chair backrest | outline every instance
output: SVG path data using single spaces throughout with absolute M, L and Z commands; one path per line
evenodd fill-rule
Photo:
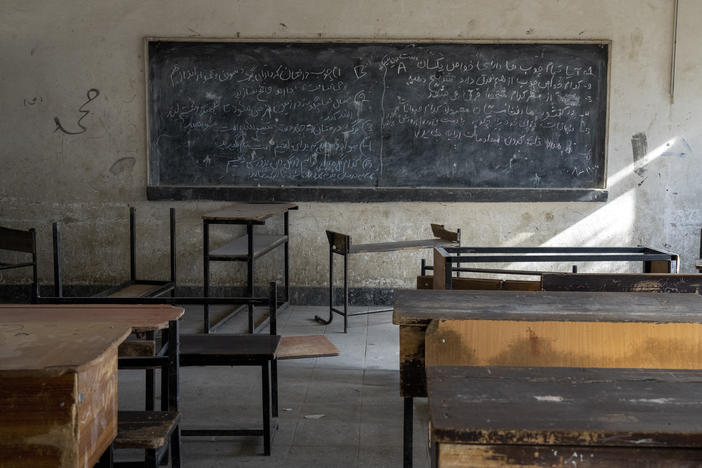
M 335 251 L 339 253 L 347 253 L 351 246 L 351 238 L 349 235 L 338 233 L 333 231 L 325 230 L 330 246 Z
M 444 228 L 444 225 L 434 224 L 430 224 L 431 228 L 433 234 L 436 238 L 452 242 L 455 242 L 460 245 L 460 228 L 455 232 L 449 231 Z
M 0 262 L 0 270 L 28 267 L 32 267 L 32 276 L 31 301 L 35 303 L 39 295 L 39 290 L 37 266 L 36 237 L 36 232 L 34 228 L 26 230 L 22 230 L 0 227 L 0 250 L 31 254 L 31 261 L 27 262 L 22 262 L 8 263 Z

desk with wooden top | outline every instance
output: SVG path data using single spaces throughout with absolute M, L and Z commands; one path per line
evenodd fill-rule
M 396 292 L 393 323 L 399 325 L 400 343 L 400 391 L 405 403 L 404 437 L 406 465 L 411 466 L 411 450 L 413 397 L 427 397 L 425 362 L 430 359 L 434 365 L 489 366 L 518 366 L 643 367 L 690 369 L 702 369 L 702 357 L 698 344 L 702 342 L 702 297 L 696 294 L 498 291 L 470 291 L 408 290 Z M 424 345 L 428 328 L 434 337 L 432 346 Z
M 540 367 L 494 367 L 440 366 L 428 368 L 430 431 L 433 467 L 452 468 L 527 466 L 629 467 L 652 466 L 702 466 L 702 372 L 685 370 Z
M 169 320 L 179 319 L 183 313 L 183 308 L 168 306 L 12 305 L 3 303 L 0 307 L 0 430 L 0 465 L 12 467 L 92 467 L 117 435 L 117 359 L 118 347 L 133 330 L 154 330 L 166 327 Z
M 204 259 L 203 278 L 203 293 L 204 297 L 209 297 L 209 262 L 214 261 L 242 261 L 247 263 L 247 272 L 246 297 L 254 298 L 254 261 L 259 257 L 282 245 L 284 249 L 284 284 L 283 299 L 280 307 L 286 306 L 289 299 L 289 211 L 299 209 L 295 203 L 251 203 L 237 203 L 229 206 L 203 215 L 203 253 Z M 215 224 L 240 224 L 246 226 L 246 234 L 231 241 L 215 249 L 210 249 L 210 226 Z M 248 307 L 248 330 L 251 334 L 257 329 L 265 325 L 265 321 L 258 325 L 254 324 L 253 309 L 252 303 L 238 308 L 214 324 L 210 324 L 209 307 L 205 302 L 204 307 L 204 332 L 209 333 L 224 323 L 244 307 Z M 283 216 L 283 233 L 278 235 L 254 234 L 254 225 L 264 225 L 267 219 L 276 216 Z

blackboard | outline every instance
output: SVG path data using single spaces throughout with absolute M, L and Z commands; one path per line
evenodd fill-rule
M 236 42 L 147 40 L 149 198 L 211 198 L 216 199 L 324 201 L 451 200 L 606 200 L 605 179 L 609 43 L 436 43 Z

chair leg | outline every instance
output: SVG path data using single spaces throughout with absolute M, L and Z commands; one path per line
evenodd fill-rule
M 264 453 L 265 456 L 270 456 L 271 452 L 271 419 L 270 396 L 270 387 L 269 364 L 267 360 L 262 366 L 262 386 L 263 420 Z
M 272 414 L 273 418 L 277 418 L 279 416 L 278 411 L 278 391 L 277 360 L 271 360 L 271 385 L 272 407 Z
M 114 450 L 111 444 L 105 451 L 99 459 L 95 465 L 95 468 L 113 468 L 113 458 Z
M 404 397 L 404 410 L 403 433 L 403 467 L 408 468 L 412 468 L 413 440 L 413 397 Z
M 333 285 L 334 271 L 334 258 L 333 245 L 330 244 L 329 251 L 329 314 L 329 318 L 325 319 L 315 314 L 315 320 L 325 325 L 328 325 L 332 323 L 334 316 L 334 289 Z
M 145 462 L 145 467 L 148 468 L 157 468 L 157 453 L 156 449 L 146 449 Z
M 172 463 L 171 464 L 171 468 L 180 468 L 181 464 L 181 435 L 180 426 L 178 425 L 174 430 L 171 435 L 170 446 L 170 450 Z
M 343 261 L 343 266 L 344 270 L 343 275 L 344 275 L 343 282 L 344 306 L 344 333 L 347 333 L 348 325 L 348 313 L 349 301 L 348 278 L 348 254 L 344 252 Z
M 153 369 L 145 369 L 145 411 L 154 411 L 155 391 L 155 375 Z

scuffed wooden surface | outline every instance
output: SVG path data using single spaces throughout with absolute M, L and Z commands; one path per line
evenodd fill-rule
M 201 216 L 203 220 L 227 221 L 261 221 L 273 216 L 281 215 L 288 211 L 297 209 L 296 203 L 274 203 L 270 204 L 258 203 L 236 203 L 218 210 L 207 213 Z
M 115 437 L 117 429 L 117 347 L 131 332 L 130 326 L 107 323 L 53 322 L 0 323 L 0 441 L 0 465 L 14 467 L 81 467 L 93 465 Z
M 401 290 L 396 292 L 393 316 L 393 324 L 427 324 L 434 319 L 455 320 L 478 319 L 509 320 L 612 321 L 643 322 L 702 323 L 702 297 L 696 294 L 637 293 L 629 292 L 577 292 L 513 291 Z
M 702 447 L 702 375 L 699 371 L 644 370 L 639 369 L 610 369 L 448 366 L 427 368 L 432 442 L 446 443 L 500 445 L 504 444 L 645 447 Z
M 55 321 L 60 322 L 67 321 L 88 323 L 93 322 L 109 322 L 115 324 L 131 326 L 135 331 L 148 331 L 167 328 L 169 320 L 179 320 L 185 311 L 182 307 L 166 305 L 98 305 L 94 304 L 54 305 L 0 304 L 0 323 L 20 323 L 38 321 Z
M 688 293 L 699 293 L 702 288 L 702 275 L 696 274 L 656 274 L 652 273 L 640 274 L 560 273 L 542 273 L 541 278 L 542 289 L 546 291 L 584 291 L 639 292 Z
M 641 448 L 565 446 L 553 447 L 524 445 L 475 445 L 441 444 L 438 466 L 442 468 L 498 468 L 509 467 L 532 468 L 540 467 L 617 468 L 666 468 L 697 467 L 702 465 L 702 451 L 693 449 Z
M 426 335 L 426 366 L 443 365 L 501 366 L 552 366 L 575 367 L 702 369 L 702 323 L 596 322 L 463 320 L 459 321 L 435 321 L 428 327 Z

